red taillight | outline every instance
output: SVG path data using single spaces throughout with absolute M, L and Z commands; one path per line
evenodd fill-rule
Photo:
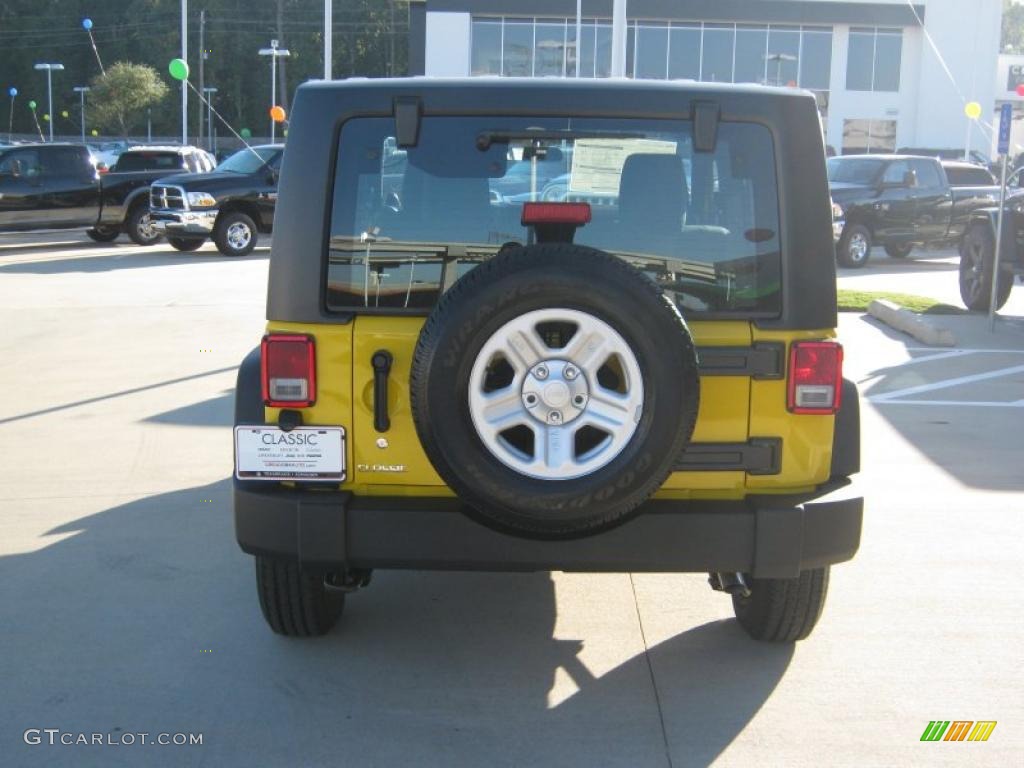
M 791 346 L 789 372 L 787 406 L 790 411 L 797 414 L 835 414 L 841 406 L 842 376 L 842 346 L 834 342 L 796 342 Z
M 591 208 L 589 203 L 541 202 L 528 202 L 523 205 L 521 220 L 522 226 L 529 226 L 541 224 L 564 224 L 581 226 L 591 221 Z
M 312 405 L 316 399 L 315 360 L 314 338 L 309 335 L 270 334 L 263 338 L 261 348 L 262 394 L 265 405 L 272 407 L 300 408 Z

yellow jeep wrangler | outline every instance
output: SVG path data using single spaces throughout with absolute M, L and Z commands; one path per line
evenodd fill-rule
M 627 81 L 414 79 L 312 83 L 298 89 L 282 173 L 270 267 L 266 335 L 240 366 L 236 393 L 234 509 L 238 543 L 255 558 L 260 607 L 274 632 L 302 636 L 326 633 L 340 615 L 346 594 L 367 585 L 375 568 L 405 569 L 702 572 L 732 599 L 738 620 L 756 640 L 791 642 L 808 636 L 823 609 L 830 565 L 853 557 L 859 543 L 863 507 L 848 479 L 860 468 L 857 388 L 842 378 L 825 155 L 814 98 L 792 89 Z

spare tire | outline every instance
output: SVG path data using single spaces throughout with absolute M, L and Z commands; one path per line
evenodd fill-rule
M 467 505 L 466 513 L 492 528 L 528 538 L 570 538 L 592 534 L 625 521 L 666 479 L 692 435 L 700 400 L 697 360 L 692 338 L 676 306 L 651 279 L 619 258 L 587 247 L 554 243 L 509 248 L 460 279 L 443 297 L 421 330 L 412 365 L 410 387 L 412 413 L 419 438 L 435 470 Z

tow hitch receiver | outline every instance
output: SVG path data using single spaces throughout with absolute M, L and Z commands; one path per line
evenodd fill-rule
M 749 597 L 751 593 L 742 574 L 740 573 L 720 573 L 717 572 L 709 574 L 709 583 L 713 590 L 726 592 L 730 595 L 738 595 L 742 597 Z

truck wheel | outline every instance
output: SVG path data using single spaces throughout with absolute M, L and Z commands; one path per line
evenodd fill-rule
M 847 224 L 844 228 L 842 235 L 837 246 L 837 259 L 840 265 L 849 268 L 860 268 L 866 265 L 869 259 L 872 242 L 871 232 L 865 226 L 858 224 Z
M 654 282 L 618 257 L 583 246 L 551 243 L 509 249 L 465 275 L 443 297 L 424 325 L 413 357 L 410 384 L 412 413 L 418 436 L 435 469 L 467 505 L 467 514 L 491 528 L 529 538 L 569 538 L 589 535 L 623 522 L 665 481 L 692 434 L 699 403 L 697 361 L 692 338 L 677 308 Z
M 750 594 L 746 597 L 735 593 L 732 598 L 735 615 L 739 622 L 752 638 L 760 641 L 786 643 L 804 639 L 810 635 L 822 613 L 826 598 L 829 579 L 829 566 L 802 572 L 797 579 L 748 579 Z
M 990 306 L 995 249 L 994 234 L 989 226 L 982 224 L 974 224 L 969 228 L 962 241 L 960 251 L 959 280 L 960 295 L 965 306 L 972 311 L 987 312 Z M 1002 272 L 997 288 L 996 309 L 1000 309 L 1008 301 L 1013 281 L 1012 275 Z
M 167 237 L 168 243 L 176 250 L 184 252 L 189 252 L 197 250 L 205 243 L 205 239 L 193 238 Z
M 899 245 L 891 244 L 884 247 L 886 254 L 893 259 L 903 259 L 907 258 L 913 249 L 913 244 L 903 244 Z
M 120 234 L 120 230 L 116 228 L 100 227 L 86 229 L 86 235 L 92 240 L 98 243 L 109 243 L 115 241 Z
M 323 635 L 333 627 L 344 608 L 345 592 L 326 585 L 324 574 L 305 571 L 296 563 L 263 556 L 255 556 L 257 587 L 261 609 L 265 619 L 274 632 L 285 636 L 304 637 Z
M 214 240 L 220 253 L 226 256 L 243 256 L 249 254 L 254 248 L 258 239 L 258 234 L 255 223 L 247 214 L 237 211 L 221 215 L 218 219 L 214 231 Z
M 126 221 L 126 231 L 130 239 L 136 244 L 142 246 L 153 246 L 161 237 L 152 222 L 148 205 L 141 204 L 132 208 Z

